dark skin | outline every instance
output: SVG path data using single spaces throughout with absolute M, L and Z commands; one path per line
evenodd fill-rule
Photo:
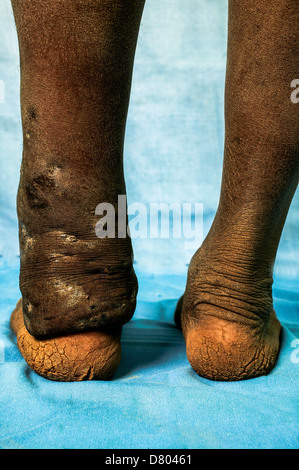
M 29 332 L 37 337 L 50 336 L 106 326 L 119 326 L 130 319 L 134 311 L 137 284 L 132 265 L 131 238 L 100 240 L 95 237 L 96 207 L 99 202 L 106 201 L 116 205 L 118 194 L 126 194 L 123 170 L 123 148 L 125 125 L 129 99 L 134 54 L 141 11 L 141 1 L 114 2 L 69 0 L 49 2 L 39 0 L 25 1 L 13 1 L 20 46 L 22 123 L 24 136 L 23 157 L 18 195 L 18 215 L 20 228 L 21 262 L 20 284 L 23 297 L 23 309 L 25 324 Z M 113 298 L 109 292 L 110 288 L 114 290 Z
M 120 361 L 120 329 L 133 315 L 136 303 L 137 281 L 133 268 L 133 257 L 130 237 L 99 239 L 95 233 L 95 226 L 99 218 L 94 212 L 99 202 L 108 202 L 116 207 L 119 195 L 126 194 L 123 167 L 123 147 L 134 57 L 143 5 L 143 0 L 50 0 L 12 0 L 19 42 L 21 70 L 21 106 L 24 141 L 20 183 L 18 193 L 18 212 L 21 255 L 20 285 L 22 300 L 14 314 L 12 324 L 19 338 L 19 347 L 30 366 L 43 376 L 57 380 L 81 380 L 87 378 L 107 378 L 107 369 L 112 374 Z M 50 341 L 49 360 L 38 359 L 37 349 L 43 350 Z M 26 328 L 16 328 L 24 322 Z M 103 364 L 102 368 L 97 367 L 98 360 Z M 90 341 L 96 334 L 97 342 Z M 72 353 L 77 350 L 80 358 Z M 59 356 L 61 360 L 51 361 Z M 105 340 L 101 343 L 101 333 Z
M 225 114 L 226 134 L 222 185 L 219 206 L 211 229 L 202 246 L 193 257 L 190 266 L 185 294 L 178 304 L 176 315 L 177 324 L 181 323 L 186 342 L 188 359 L 197 373 L 211 379 L 222 380 L 239 380 L 266 374 L 274 367 L 279 348 L 280 325 L 273 309 L 272 297 L 273 267 L 281 234 L 290 204 L 298 182 L 299 167 L 298 163 L 299 135 L 298 109 L 290 99 L 290 82 L 298 75 L 299 19 L 298 4 L 294 1 L 256 0 L 229 0 L 229 27 Z
M 95 208 L 99 202 L 106 201 L 116 205 L 118 194 L 125 194 L 122 157 L 124 135 L 135 49 L 143 6 L 143 1 L 86 0 L 69 0 L 48 2 L 40 0 L 12 0 L 20 45 L 21 67 L 21 98 L 24 141 L 24 150 L 18 201 L 18 214 L 20 225 L 21 265 L 20 283 L 23 299 L 11 318 L 21 352 L 28 363 L 37 373 L 54 380 L 76 380 L 106 378 L 112 375 L 119 362 L 121 325 L 130 319 L 134 311 L 137 283 L 132 266 L 132 252 L 130 239 L 98 240 L 95 235 Z M 226 136 L 222 185 L 219 206 L 210 232 L 190 263 L 186 291 L 177 308 L 176 321 L 183 329 L 189 362 L 198 374 L 215 380 L 240 380 L 267 374 L 274 366 L 279 349 L 280 325 L 272 306 L 272 271 L 281 234 L 290 204 L 298 182 L 298 138 L 299 134 L 298 111 L 290 99 L 290 83 L 298 75 L 299 13 L 296 0 L 229 0 L 229 32 L 225 113 Z

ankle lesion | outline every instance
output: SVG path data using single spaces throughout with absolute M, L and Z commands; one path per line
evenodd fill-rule
M 100 240 L 95 237 L 84 238 L 59 230 L 49 232 L 30 237 L 24 224 L 20 224 L 21 257 L 20 286 L 23 298 L 23 309 L 25 325 L 30 333 L 36 337 L 50 337 L 60 334 L 72 333 L 88 330 L 92 328 L 111 328 L 118 327 L 128 322 L 134 314 L 138 285 L 133 265 L 132 247 L 129 239 L 122 239 Z

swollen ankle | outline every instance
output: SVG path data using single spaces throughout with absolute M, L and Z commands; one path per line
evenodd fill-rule
M 60 231 L 54 231 L 46 234 L 30 237 L 30 244 L 21 233 L 22 252 L 21 257 L 20 286 L 23 297 L 23 308 L 25 325 L 30 333 L 37 337 L 51 337 L 62 334 L 73 333 L 93 329 L 119 327 L 131 319 L 135 309 L 138 285 L 134 270 L 130 240 L 100 240 L 94 235 L 93 239 L 81 239 L 75 236 L 68 236 Z

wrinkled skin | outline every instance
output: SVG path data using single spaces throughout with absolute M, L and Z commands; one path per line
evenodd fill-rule
M 268 374 L 274 366 L 279 349 L 280 324 L 273 309 L 272 294 L 272 272 L 278 245 L 290 203 L 298 182 L 299 123 L 298 108 L 290 99 L 290 83 L 298 74 L 299 22 L 298 6 L 296 2 L 268 0 L 229 0 L 229 26 L 225 114 L 226 134 L 222 185 L 219 206 L 210 231 L 203 244 L 191 260 L 184 297 L 179 301 L 175 317 L 178 325 L 182 327 L 189 361 L 196 372 L 205 377 L 216 380 L 240 380 Z
M 124 323 L 128 322 L 134 313 L 138 286 L 134 268 L 130 236 L 100 239 L 96 236 L 95 228 L 99 218 L 95 213 L 97 205 L 104 202 L 112 204 L 117 212 L 118 195 L 126 195 L 123 167 L 123 149 L 125 128 L 131 84 L 132 69 L 143 4 L 143 0 L 117 1 L 101 0 L 50 0 L 12 0 L 19 42 L 21 74 L 21 106 L 23 133 L 23 156 L 17 202 L 21 259 L 20 282 L 24 328 L 21 321 L 13 321 L 22 353 L 27 362 L 36 372 L 41 373 L 42 363 L 32 359 L 32 351 L 42 351 L 46 344 L 47 350 L 63 344 L 69 356 L 82 344 L 86 360 L 84 368 L 89 370 L 91 357 L 97 357 L 105 371 L 110 360 L 101 342 L 115 330 L 115 343 L 119 344 L 119 330 Z M 45 368 L 41 374 L 55 380 L 79 380 L 79 375 L 72 375 L 69 363 L 61 357 L 60 371 L 56 374 Z M 85 374 L 87 378 L 101 377 L 99 370 L 95 373 Z
M 129 98 L 133 60 L 141 11 L 140 2 L 115 2 L 71 0 L 47 2 L 40 0 L 14 0 L 13 4 L 20 46 L 22 123 L 24 136 L 21 175 L 18 193 L 18 214 L 20 231 L 21 261 L 20 286 L 23 298 L 24 321 L 29 332 L 34 336 L 43 337 L 107 326 L 120 326 L 131 318 L 135 308 L 137 281 L 132 266 L 132 250 L 130 237 L 99 240 L 94 232 L 98 218 L 95 214 L 96 205 L 107 201 L 116 207 L 118 195 L 126 193 L 123 171 L 123 140 Z M 117 25 L 117 33 L 111 33 Z M 122 54 L 125 46 L 128 54 Z
M 12 326 L 17 336 L 20 350 L 32 369 L 51 380 L 80 380 L 109 377 L 116 368 L 120 357 L 119 340 L 121 326 L 133 316 L 138 282 L 132 266 L 132 249 L 129 237 L 101 240 L 97 239 L 94 231 L 97 220 L 94 211 L 99 202 L 110 202 L 116 207 L 118 195 L 125 194 L 122 153 L 134 55 L 143 4 L 143 0 L 69 0 L 48 2 L 41 0 L 12 0 L 20 46 L 21 70 L 21 98 L 24 147 L 18 198 L 21 257 L 20 285 L 23 297 L 12 317 Z M 290 99 L 290 83 L 298 74 L 299 12 L 295 0 L 230 0 L 225 115 L 226 134 L 222 186 L 218 210 L 208 236 L 191 260 L 184 297 L 179 301 L 175 317 L 184 334 L 188 358 L 196 373 L 214 380 L 240 380 L 267 374 L 274 366 L 279 349 L 280 325 L 273 310 L 272 293 L 272 272 L 278 245 L 288 209 L 298 182 L 298 109 Z

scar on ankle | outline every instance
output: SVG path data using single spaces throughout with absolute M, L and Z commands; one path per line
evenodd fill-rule
M 54 179 L 45 174 L 41 174 L 34 177 L 27 183 L 25 188 L 28 201 L 31 207 L 44 208 L 48 206 L 48 203 L 45 197 L 45 194 L 54 189 L 56 185 Z
M 65 233 L 61 233 L 60 236 L 62 239 L 68 242 L 74 243 L 78 241 L 78 238 L 74 235 L 67 234 Z
M 62 169 L 63 167 L 60 163 L 56 163 L 56 162 L 52 164 L 48 167 L 48 173 L 51 175 L 55 175 L 53 176 L 57 175 Z
M 29 300 L 26 300 L 23 305 L 23 307 L 27 314 L 29 313 L 30 314 L 33 310 L 33 306 Z
M 26 227 L 23 222 L 19 222 L 20 238 L 20 239 L 22 243 L 23 249 L 27 249 L 25 250 L 32 248 L 33 244 L 33 239 L 29 234 Z

